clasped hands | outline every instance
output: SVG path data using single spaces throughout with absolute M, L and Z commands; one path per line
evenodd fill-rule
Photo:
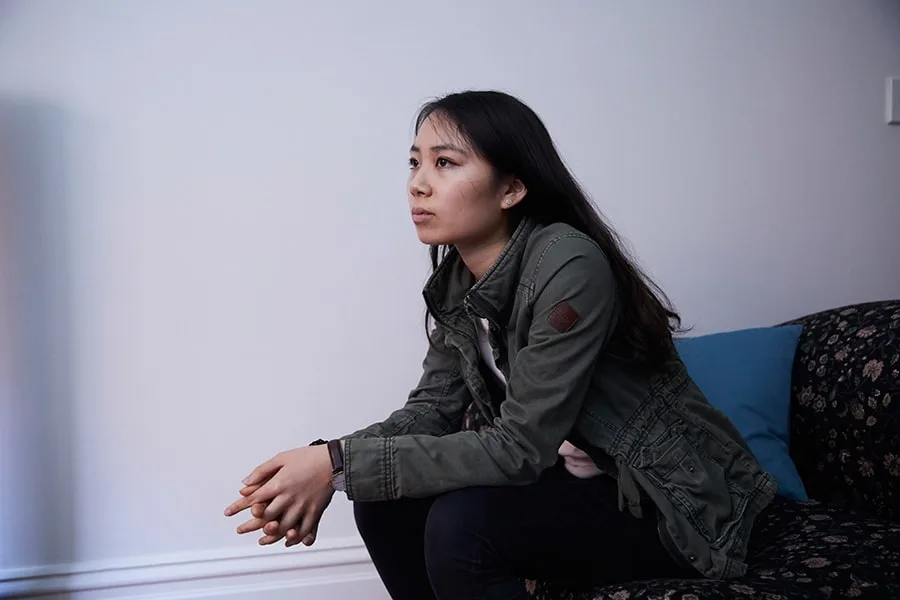
M 280 453 L 255 468 L 243 481 L 244 486 L 239 492 L 241 497 L 225 509 L 225 516 L 234 516 L 249 508 L 252 517 L 237 527 L 237 533 L 243 534 L 261 530 L 264 535 L 259 540 L 259 545 L 270 545 L 284 539 L 286 548 L 301 543 L 309 546 L 314 543 L 322 514 L 329 504 L 333 496 L 331 458 L 325 445 L 298 448 Z

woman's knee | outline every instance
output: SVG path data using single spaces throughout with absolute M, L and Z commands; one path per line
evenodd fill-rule
M 388 503 L 364 502 L 353 502 L 354 519 L 358 530 L 363 540 L 369 542 L 382 537 L 391 530 L 395 523 L 396 517 L 395 512 Z
M 491 545 L 491 529 L 496 516 L 491 496 L 487 488 L 469 488 L 448 493 L 436 499 L 430 510 L 425 527 L 425 557 L 430 577 L 436 578 L 461 576 L 461 571 L 469 571 L 469 567 L 474 561 L 484 564 L 488 550 Z
M 516 545 L 520 543 L 511 530 L 510 512 L 514 507 L 509 506 L 510 493 L 503 488 L 470 488 L 449 493 L 437 499 L 431 509 L 426 524 L 425 547 L 425 560 L 428 577 L 437 598 L 473 598 L 492 597 L 515 598 L 525 597 L 522 581 L 517 575 Z
M 405 543 L 411 543 L 416 540 L 421 548 L 422 534 L 431 503 L 430 499 L 401 499 L 392 501 L 370 502 L 353 502 L 354 517 L 359 533 L 367 544 L 383 540 L 389 545 L 393 545 L 402 540 Z

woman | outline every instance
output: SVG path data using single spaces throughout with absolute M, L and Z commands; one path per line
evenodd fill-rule
M 404 406 L 382 422 L 341 438 L 281 453 L 253 471 L 227 516 L 251 507 L 252 518 L 237 529 L 242 533 L 264 529 L 260 543 L 313 544 L 320 516 L 338 488 L 353 501 L 357 526 L 383 582 L 394 599 L 525 598 L 524 578 L 596 584 L 662 577 L 734 577 L 744 574 L 746 549 L 754 519 L 774 497 L 775 483 L 754 459 L 735 427 L 701 395 L 674 351 L 673 334 L 680 322 L 661 292 L 640 272 L 564 166 L 545 127 L 535 113 L 517 99 L 499 92 L 454 93 L 424 106 L 419 116 L 410 155 L 408 199 L 418 238 L 430 246 L 434 271 L 423 293 L 433 325 L 422 378 Z

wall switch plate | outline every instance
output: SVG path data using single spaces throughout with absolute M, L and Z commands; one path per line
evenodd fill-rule
M 886 119 L 888 124 L 895 125 L 900 125 L 900 77 L 888 77 L 886 84 Z

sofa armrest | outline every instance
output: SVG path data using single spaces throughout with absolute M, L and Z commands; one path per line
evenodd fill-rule
M 793 370 L 791 419 L 791 454 L 811 498 L 900 520 L 900 301 L 883 301 L 847 306 L 814 314 L 789 322 L 805 326 L 798 347 Z

